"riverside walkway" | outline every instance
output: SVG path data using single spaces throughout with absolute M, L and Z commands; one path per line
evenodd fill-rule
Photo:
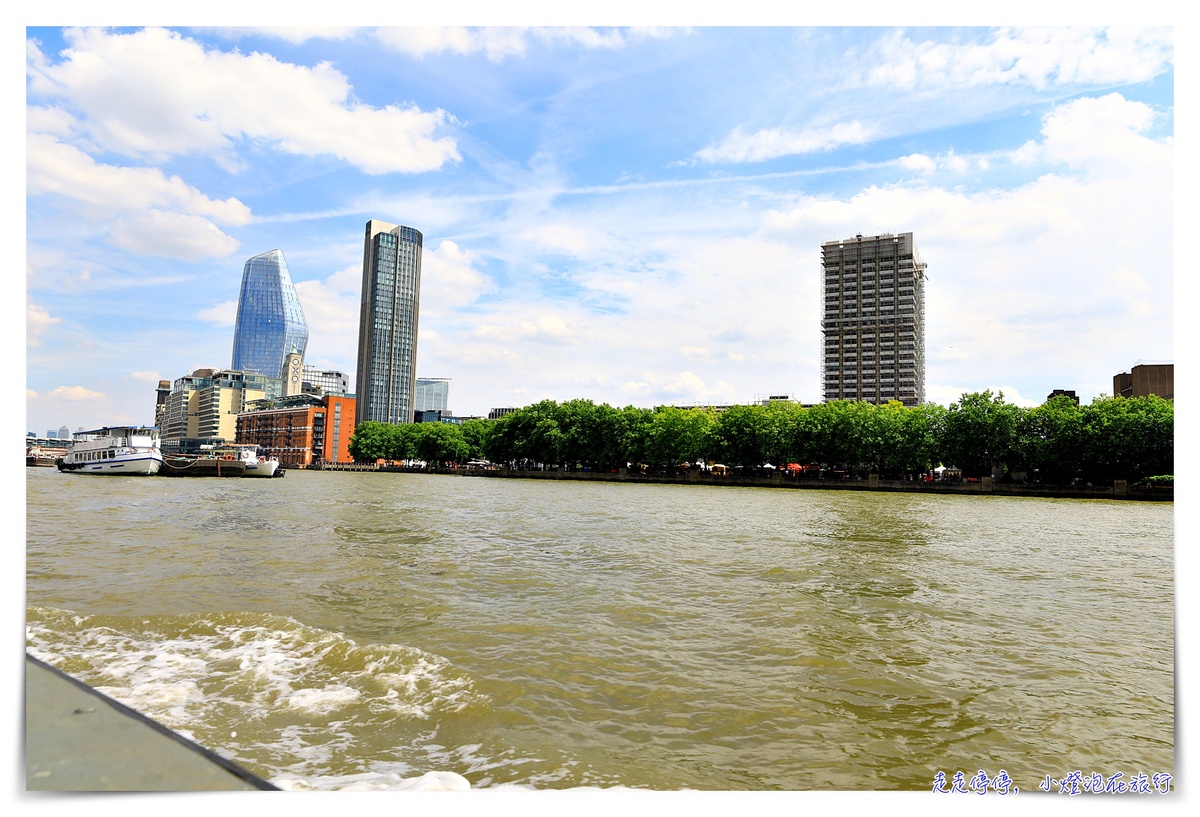
M 25 758 L 27 791 L 160 791 L 165 792 L 278 790 L 274 785 L 235 765 L 58 670 L 27 654 L 25 665 Z

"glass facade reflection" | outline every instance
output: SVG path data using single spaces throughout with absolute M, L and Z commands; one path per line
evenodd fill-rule
M 420 279 L 423 235 L 417 230 L 372 219 L 366 223 L 356 391 L 357 395 L 356 424 L 368 421 L 391 423 L 413 423 L 416 391 L 416 361 Z
M 285 356 L 294 349 L 301 357 L 305 353 L 308 337 L 308 327 L 283 254 L 277 249 L 253 257 L 245 263 L 238 305 L 231 369 L 257 373 L 273 379 L 280 379 Z
M 450 379 L 446 378 L 418 378 L 416 382 L 416 388 L 415 411 L 433 411 L 448 412 L 448 391 Z

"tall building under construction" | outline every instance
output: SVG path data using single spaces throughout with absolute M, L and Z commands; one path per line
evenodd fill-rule
M 822 347 L 824 400 L 860 400 L 880 404 L 896 399 L 908 407 L 923 404 L 925 399 L 925 373 L 924 288 L 926 264 L 922 262 L 910 232 L 856 237 L 822 243 L 823 292 Z

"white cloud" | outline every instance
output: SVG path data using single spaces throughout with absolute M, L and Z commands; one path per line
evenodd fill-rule
M 30 133 L 27 138 L 27 195 L 55 195 L 76 203 L 86 211 L 88 220 L 109 230 L 111 242 L 116 246 L 144 255 L 192 259 L 225 256 L 236 250 L 240 243 L 216 226 L 213 222 L 237 226 L 245 225 L 252 218 L 249 208 L 235 198 L 213 200 L 175 176 L 168 176 L 158 169 L 122 167 L 99 163 L 82 151 L 45 134 Z
M 196 311 L 193 316 L 199 320 L 210 322 L 222 328 L 235 326 L 237 313 L 238 301 L 230 300 L 205 308 Z M 306 306 L 305 311 L 307 319 L 308 310 Z
M 119 34 L 105 29 L 71 29 L 66 34 L 70 47 L 56 65 L 36 56 L 28 60 L 30 98 L 60 99 L 78 113 L 78 130 L 98 149 L 133 157 L 161 158 L 186 153 L 210 154 L 231 169 L 236 165 L 231 149 L 238 139 L 261 140 L 286 153 L 309 156 L 334 155 L 369 173 L 432 171 L 460 158 L 453 138 L 436 134 L 453 119 L 443 110 L 423 111 L 411 105 L 395 104 L 379 108 L 356 102 L 348 79 L 326 62 L 310 67 L 281 62 L 268 54 L 213 51 L 174 32 L 153 28 Z
M 344 40 L 351 37 L 361 29 L 355 27 L 317 26 L 242 27 L 235 26 L 216 27 L 196 29 L 227 39 L 238 39 L 245 36 L 262 36 L 276 38 L 292 44 L 299 45 L 315 39 L 335 40 Z
M 967 159 L 961 156 L 957 155 L 952 150 L 946 154 L 943 160 L 946 167 L 951 170 L 957 173 L 965 173 L 969 168 L 969 163 Z
M 1045 402 L 1045 396 L 1035 397 L 1028 397 L 1020 394 L 1014 387 L 1005 385 L 975 386 L 969 388 L 953 386 L 929 385 L 926 389 L 926 401 L 944 406 L 958 403 L 964 394 L 981 392 L 990 390 L 994 396 L 1001 395 L 1007 404 L 1030 408 L 1040 405 Z
M 106 394 L 80 386 L 59 386 L 52 390 L 46 397 L 70 401 L 94 401 L 106 399 Z
M 519 241 L 536 245 L 552 253 L 560 253 L 578 257 L 584 257 L 597 247 L 605 243 L 605 236 L 597 230 L 559 222 L 535 225 L 521 231 L 517 236 Z
M 308 364 L 334 367 L 348 372 L 353 380 L 355 373 L 361 300 L 360 296 L 362 272 L 361 265 L 354 265 L 338 271 L 323 280 L 298 281 L 295 285 L 309 329 L 309 341 L 305 356 Z M 232 309 L 236 315 L 236 301 Z
M 1056 28 L 1003 28 L 993 31 L 987 43 L 915 42 L 902 31 L 892 32 L 858 53 L 849 53 L 847 63 L 863 62 L 868 66 L 858 83 L 907 89 L 960 88 L 1017 83 L 1040 89 L 1052 86 L 1100 86 L 1147 81 L 1170 69 L 1173 62 L 1173 34 L 1171 29 L 1097 29 L 1060 27 Z
M 931 173 L 936 170 L 937 166 L 936 162 L 930 157 L 924 154 L 910 154 L 910 155 L 899 158 L 898 163 L 903 168 L 924 174 Z
M 511 344 L 515 342 L 533 342 L 541 344 L 562 345 L 576 345 L 590 337 L 588 330 L 569 323 L 560 316 L 543 314 L 531 319 L 523 319 L 501 324 L 493 323 L 482 323 L 475 327 L 474 336 L 480 339 Z
M 29 195 L 57 194 L 84 203 L 119 211 L 152 208 L 168 208 L 212 219 L 224 224 L 243 225 L 249 222 L 251 215 L 249 208 L 237 199 L 215 200 L 208 197 L 176 176 L 167 176 L 159 169 L 122 167 L 98 163 L 84 152 L 44 134 L 30 133 L 27 138 L 27 191 Z
M 875 134 L 873 128 L 858 121 L 836 123 L 827 127 L 798 129 L 784 128 L 764 129 L 749 133 L 739 127 L 717 144 L 710 145 L 696 152 L 695 157 L 705 163 L 728 162 L 738 163 L 762 161 L 785 156 L 827 151 L 846 145 L 855 145 L 867 143 Z
M 41 337 L 53 326 L 62 322 L 60 318 L 52 316 L 45 308 L 28 301 L 26 309 L 26 342 L 28 346 L 41 346 Z
M 1147 104 L 1128 100 L 1116 92 L 1097 98 L 1080 98 L 1055 107 L 1044 118 L 1042 124 L 1043 140 L 1039 143 L 1027 143 L 1015 153 L 1014 162 L 1021 163 L 1040 161 L 1088 171 L 1092 175 L 1126 175 L 1132 168 L 1169 161 L 1171 156 L 1169 145 L 1159 144 L 1142 136 L 1154 125 L 1155 113 Z
M 208 220 L 198 216 L 152 210 L 140 213 L 130 214 L 117 219 L 112 228 L 111 243 L 115 246 L 142 255 L 191 260 L 209 257 L 226 257 L 240 247 L 239 241 L 224 233 Z
M 432 316 L 450 311 L 476 302 L 481 296 L 495 291 L 495 283 L 474 267 L 478 260 L 478 254 L 461 249 L 454 241 L 444 240 L 436 248 L 425 250 L 422 257 L 421 312 L 423 316 Z
M 126 375 L 127 379 L 150 384 L 157 386 L 160 380 L 164 379 L 158 371 L 133 371 Z
M 419 58 L 433 54 L 448 53 L 465 55 L 482 52 L 493 62 L 499 62 L 508 57 L 525 55 L 532 40 L 553 45 L 577 45 L 586 48 L 619 48 L 625 46 L 629 38 L 662 37 L 673 36 L 679 29 L 646 28 L 622 29 L 615 28 L 603 29 L 580 27 L 532 27 L 503 26 L 478 28 L 460 27 L 387 27 L 374 29 L 374 36 L 385 46 L 395 51 Z
M 711 385 L 692 371 L 684 371 L 663 376 L 653 372 L 643 372 L 643 379 L 671 397 L 677 402 L 683 404 L 689 403 L 720 404 L 739 402 L 746 402 L 746 397 L 738 394 L 736 389 L 722 379 Z

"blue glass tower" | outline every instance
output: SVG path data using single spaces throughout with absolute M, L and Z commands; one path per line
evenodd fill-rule
M 308 339 L 308 327 L 282 251 L 273 250 L 253 257 L 245 263 L 238 306 L 231 369 L 257 373 L 273 379 L 281 378 L 285 355 L 294 350 L 303 357 Z

